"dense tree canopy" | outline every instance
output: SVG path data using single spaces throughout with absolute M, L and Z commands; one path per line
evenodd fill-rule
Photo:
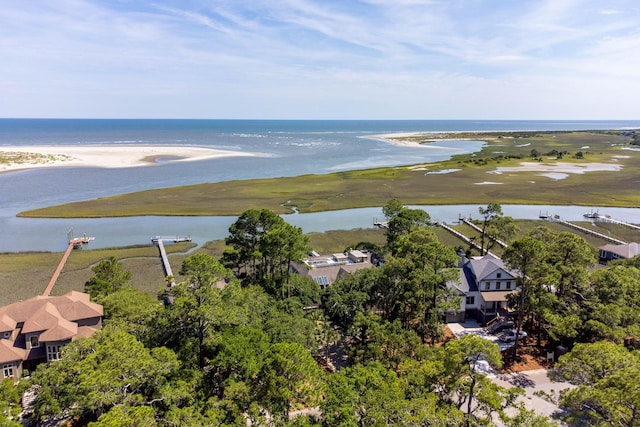
M 39 367 L 20 387 L 32 386 L 38 392 L 33 411 L 37 419 L 74 415 L 81 424 L 94 426 L 239 426 L 252 425 L 312 426 L 417 425 L 491 426 L 499 419 L 503 425 L 547 427 L 549 420 L 524 409 L 516 402 L 523 390 L 500 388 L 476 368 L 480 363 L 499 368 L 503 362 L 497 345 L 473 335 L 442 342 L 446 309 L 459 306 L 460 300 L 449 293 L 447 283 L 458 279 L 456 252 L 436 239 L 426 211 L 407 208 L 395 198 L 382 208 L 389 222 L 383 265 L 343 276 L 325 290 L 306 278 L 289 275 L 289 263 L 305 256 L 309 248 L 303 232 L 268 210 L 248 210 L 229 228 L 228 249 L 221 261 L 200 251 L 185 257 L 180 270 L 182 281 L 170 289 L 171 304 L 163 305 L 158 298 L 136 290 L 129 284 L 130 276 L 114 257 L 96 264 L 86 289 L 105 307 L 104 330 L 87 339 L 80 339 L 63 348 L 61 361 Z M 553 345 L 562 344 L 571 351 L 557 362 L 554 378 L 572 382 L 577 386 L 560 394 L 560 403 L 567 409 L 565 421 L 595 425 L 637 426 L 640 403 L 636 382 L 640 375 L 640 326 L 640 260 L 622 261 L 594 270 L 595 250 L 573 233 L 559 233 L 542 226 L 511 243 L 504 253 L 504 262 L 517 276 L 518 292 L 509 303 L 518 312 L 516 326 Z M 484 218 L 484 251 L 491 247 L 490 241 L 514 231 L 496 203 L 479 209 Z M 12 425 L 19 388 L 9 382 L 4 384 L 0 425 Z M 320 419 L 294 412 L 303 409 L 315 414 L 318 407 Z

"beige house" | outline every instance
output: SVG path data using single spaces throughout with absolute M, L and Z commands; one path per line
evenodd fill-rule
M 0 308 L 0 366 L 2 366 L 2 378 L 19 378 L 25 369 L 33 370 L 40 363 L 53 361 L 60 358 L 60 350 L 63 346 L 76 339 L 90 336 L 102 327 L 103 306 L 90 301 L 89 294 L 72 291 L 62 296 L 38 296 Z
M 325 287 L 331 285 L 339 278 L 350 274 L 359 270 L 372 267 L 371 258 L 371 253 L 358 250 L 351 250 L 345 253 L 340 253 L 328 255 L 320 255 L 312 252 L 312 256 L 300 262 L 292 262 L 290 266 L 291 271 L 305 277 L 309 277 L 321 287 Z

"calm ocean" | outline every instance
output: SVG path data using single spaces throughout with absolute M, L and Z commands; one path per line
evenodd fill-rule
M 66 232 L 72 227 L 77 235 L 85 233 L 97 237 L 91 247 L 101 247 L 145 243 L 155 235 L 190 235 L 200 243 L 226 236 L 228 227 L 236 218 L 135 218 L 72 220 L 44 220 L 15 218 L 16 213 L 27 209 L 147 189 L 226 180 L 285 176 L 417 163 L 445 159 L 453 154 L 476 151 L 482 144 L 476 141 L 455 141 L 438 143 L 442 150 L 417 147 L 402 147 L 366 137 L 387 133 L 432 131 L 497 130 L 574 130 L 640 128 L 640 121 L 298 121 L 223 120 L 0 119 L 0 145 L 33 145 L 144 144 L 201 146 L 262 154 L 258 157 L 227 158 L 185 163 L 164 163 L 147 167 L 112 169 L 84 168 L 54 168 L 22 171 L 0 174 L 0 251 L 51 250 L 57 251 L 66 248 Z M 318 214 L 314 216 L 297 215 L 286 219 L 303 227 L 306 232 L 371 226 L 372 216 L 381 216 L 380 209 L 362 211 Z

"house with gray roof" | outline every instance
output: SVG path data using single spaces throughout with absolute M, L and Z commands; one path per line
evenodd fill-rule
M 629 259 L 634 257 L 640 255 L 640 243 L 631 242 L 633 243 L 621 244 L 616 245 L 614 244 L 607 244 L 599 247 L 599 264 L 605 264 L 612 260 L 621 259 Z
M 102 327 L 103 308 L 101 305 L 91 302 L 88 294 L 74 291 L 61 296 L 38 296 L 8 305 L 0 308 L 0 364 L 2 368 L 2 378 L 21 378 L 24 369 L 32 370 L 40 363 L 54 361 L 60 359 L 60 351 L 63 346 L 76 339 L 90 336 Z
M 326 287 L 334 283 L 338 278 L 343 277 L 359 270 L 372 267 L 371 258 L 371 253 L 367 251 L 354 250 L 350 250 L 344 253 L 337 253 L 329 255 L 320 255 L 314 252 L 310 257 L 305 259 L 301 262 L 292 262 L 290 265 L 291 272 L 310 278 L 322 288 Z
M 507 315 L 507 296 L 516 292 L 516 275 L 507 269 L 501 259 L 491 255 L 486 255 L 482 257 L 475 257 L 471 259 L 462 258 L 458 281 L 448 283 L 448 287 L 462 297 L 460 309 L 447 311 L 446 322 L 463 322 L 467 317 L 474 318 L 483 324 L 500 314 Z

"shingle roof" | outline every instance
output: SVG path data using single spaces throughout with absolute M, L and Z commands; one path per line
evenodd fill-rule
M 468 295 L 469 291 L 469 283 L 465 274 L 465 270 L 461 268 L 458 269 L 459 277 L 455 280 L 450 280 L 446 282 L 446 286 L 450 289 L 455 290 L 461 295 Z
M 6 363 L 14 361 L 23 360 L 26 358 L 27 352 L 24 350 L 19 348 L 13 347 L 12 342 L 8 340 L 2 339 L 0 341 L 0 363 Z
M 599 247 L 600 250 L 602 250 L 613 253 L 621 257 L 628 259 L 632 258 L 640 254 L 640 243 L 629 243 L 627 244 L 617 245 L 609 244 Z
M 5 332 L 12 331 L 16 328 L 17 324 L 17 322 L 7 314 L 5 313 L 0 316 L 0 332 Z
M 88 318 L 99 317 L 103 315 L 103 309 L 101 305 L 94 303 L 89 300 L 89 295 L 75 291 L 72 291 L 64 295 L 53 297 L 38 296 L 19 302 L 14 303 L 0 308 L 0 319 L 6 314 L 18 323 L 25 322 L 42 307 L 48 303 L 52 304 L 57 308 L 59 315 L 66 320 L 75 321 Z M 44 329 L 31 329 L 34 331 Z
M 481 258 L 475 258 L 470 261 L 470 265 L 475 275 L 477 280 L 480 281 L 484 278 L 488 276 L 495 271 L 500 269 L 511 274 L 506 268 L 502 260 L 494 257 L 490 255 L 486 255 Z
M 90 319 L 103 316 L 103 306 L 91 302 L 88 294 L 73 291 L 61 296 L 38 296 L 0 308 L 0 329 L 12 330 L 21 325 L 20 333 L 13 342 L 9 340 L 0 340 L 0 361 L 31 360 L 38 360 L 46 357 L 45 346 L 41 346 L 27 350 L 26 334 L 39 332 L 39 342 L 65 341 L 90 336 L 96 329 L 86 326 L 79 327 L 75 322 L 85 319 Z

